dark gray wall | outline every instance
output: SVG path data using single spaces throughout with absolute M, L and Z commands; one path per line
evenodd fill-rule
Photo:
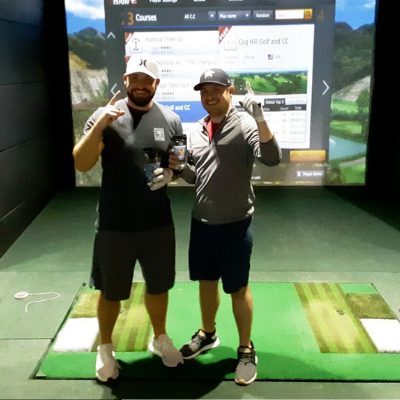
M 73 187 L 75 183 L 71 152 L 73 140 L 69 84 L 68 53 L 64 0 L 0 0 L 0 166 L 0 258 L 61 187 Z
M 376 25 L 375 62 L 371 109 L 370 130 L 367 155 L 366 187 L 373 193 L 391 198 L 398 202 L 400 198 L 400 92 L 399 63 L 396 54 L 400 41 L 399 17 L 400 13 L 400 1 L 379 0 L 377 11 Z

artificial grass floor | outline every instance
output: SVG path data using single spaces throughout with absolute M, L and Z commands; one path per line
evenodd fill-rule
M 301 283 L 250 283 L 254 299 L 254 317 L 252 338 L 258 355 L 258 380 L 341 381 L 400 381 L 400 353 L 379 353 L 360 322 L 361 318 L 397 319 L 373 285 L 363 284 Z M 150 341 L 151 334 L 141 299 L 144 287 L 142 283 L 134 283 L 131 298 L 123 306 L 124 313 L 134 312 L 129 308 L 135 308 L 140 324 L 135 324 L 135 317 L 128 318 L 120 316 L 121 321 L 115 333 L 119 338 L 116 342 L 116 356 L 121 365 L 120 379 L 204 379 L 233 380 L 236 366 L 236 351 L 238 344 L 238 336 L 231 308 L 230 296 L 222 293 L 221 304 L 217 317 L 217 331 L 222 345 L 176 368 L 167 368 L 162 364 L 161 359 L 140 347 L 141 340 Z M 168 333 L 178 348 L 190 339 L 200 326 L 200 314 L 198 302 L 198 284 L 191 282 L 177 282 L 171 291 L 167 325 Z M 42 364 L 36 378 L 59 379 L 95 379 L 95 345 L 91 352 L 57 352 L 51 347 Z M 88 301 L 94 292 L 85 288 L 67 318 L 95 317 L 94 301 Z M 140 339 L 131 342 L 125 338 L 135 335 Z

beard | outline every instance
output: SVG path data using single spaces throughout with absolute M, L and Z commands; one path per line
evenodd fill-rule
M 155 93 L 152 93 L 149 91 L 145 94 L 139 96 L 135 95 L 133 91 L 127 91 L 127 95 L 133 104 L 139 107 L 144 107 L 148 105 L 154 97 Z

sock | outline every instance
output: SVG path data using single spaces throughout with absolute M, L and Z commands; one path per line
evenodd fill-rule
M 252 340 L 251 342 L 251 346 L 239 346 L 239 352 L 240 350 L 241 349 L 247 349 L 254 350 L 254 346 Z
M 206 335 L 207 339 L 211 339 L 213 335 L 214 336 L 216 332 L 216 330 L 212 331 L 214 332 L 209 333 L 202 330 L 202 332 Z

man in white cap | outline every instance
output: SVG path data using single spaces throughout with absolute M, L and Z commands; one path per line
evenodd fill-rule
M 248 113 L 241 113 L 232 103 L 232 96 L 235 89 L 228 74 L 223 69 L 213 68 L 204 72 L 194 90 L 199 91 L 202 104 L 208 115 L 199 121 L 196 129 L 190 132 L 187 139 L 191 162 L 179 175 L 188 182 L 195 184 L 195 198 L 192 214 L 189 249 L 189 264 L 190 280 L 199 282 L 201 317 L 201 327 L 181 349 L 184 359 L 192 359 L 220 344 L 216 329 L 216 317 L 220 302 L 219 283 L 221 279 L 224 292 L 231 295 L 233 312 L 238 332 L 239 340 L 237 352 L 238 360 L 235 376 L 235 382 L 240 385 L 250 385 L 257 377 L 257 356 L 251 337 L 253 310 L 252 294 L 248 284 L 253 241 L 251 233 L 251 225 L 254 208 L 254 192 L 250 181 L 255 158 L 265 165 L 272 166 L 278 165 L 281 160 L 281 149 L 265 120 L 261 106 L 255 98 L 249 82 L 247 84 L 247 93 L 243 100 L 242 107 Z M 179 161 L 172 153 L 170 159 L 170 167 L 175 169 Z
M 73 153 L 76 170 L 89 171 L 101 157 L 103 171 L 99 203 L 97 209 L 96 229 L 91 273 L 89 286 L 100 291 L 97 308 L 100 336 L 96 365 L 96 377 L 101 381 L 118 378 L 120 366 L 115 358 L 112 335 L 120 310 L 122 301 L 130 297 L 135 263 L 139 261 L 146 284 L 145 304 L 154 332 L 154 337 L 148 349 L 160 357 L 167 367 L 175 367 L 183 362 L 182 354 L 176 349 L 166 333 L 166 319 L 168 303 L 168 291 L 173 287 L 175 280 L 175 232 L 170 203 L 166 189 L 173 176 L 173 171 L 168 168 L 168 149 L 173 135 L 182 135 L 182 126 L 179 116 L 153 100 L 160 81 L 157 62 L 148 53 L 131 56 L 127 63 L 124 80 L 127 97 L 119 100 L 120 92 L 116 93 L 107 105 L 96 110 L 86 123 L 82 139 L 74 146 Z M 151 178 L 146 178 L 146 148 L 161 158 L 160 168 L 155 169 Z

